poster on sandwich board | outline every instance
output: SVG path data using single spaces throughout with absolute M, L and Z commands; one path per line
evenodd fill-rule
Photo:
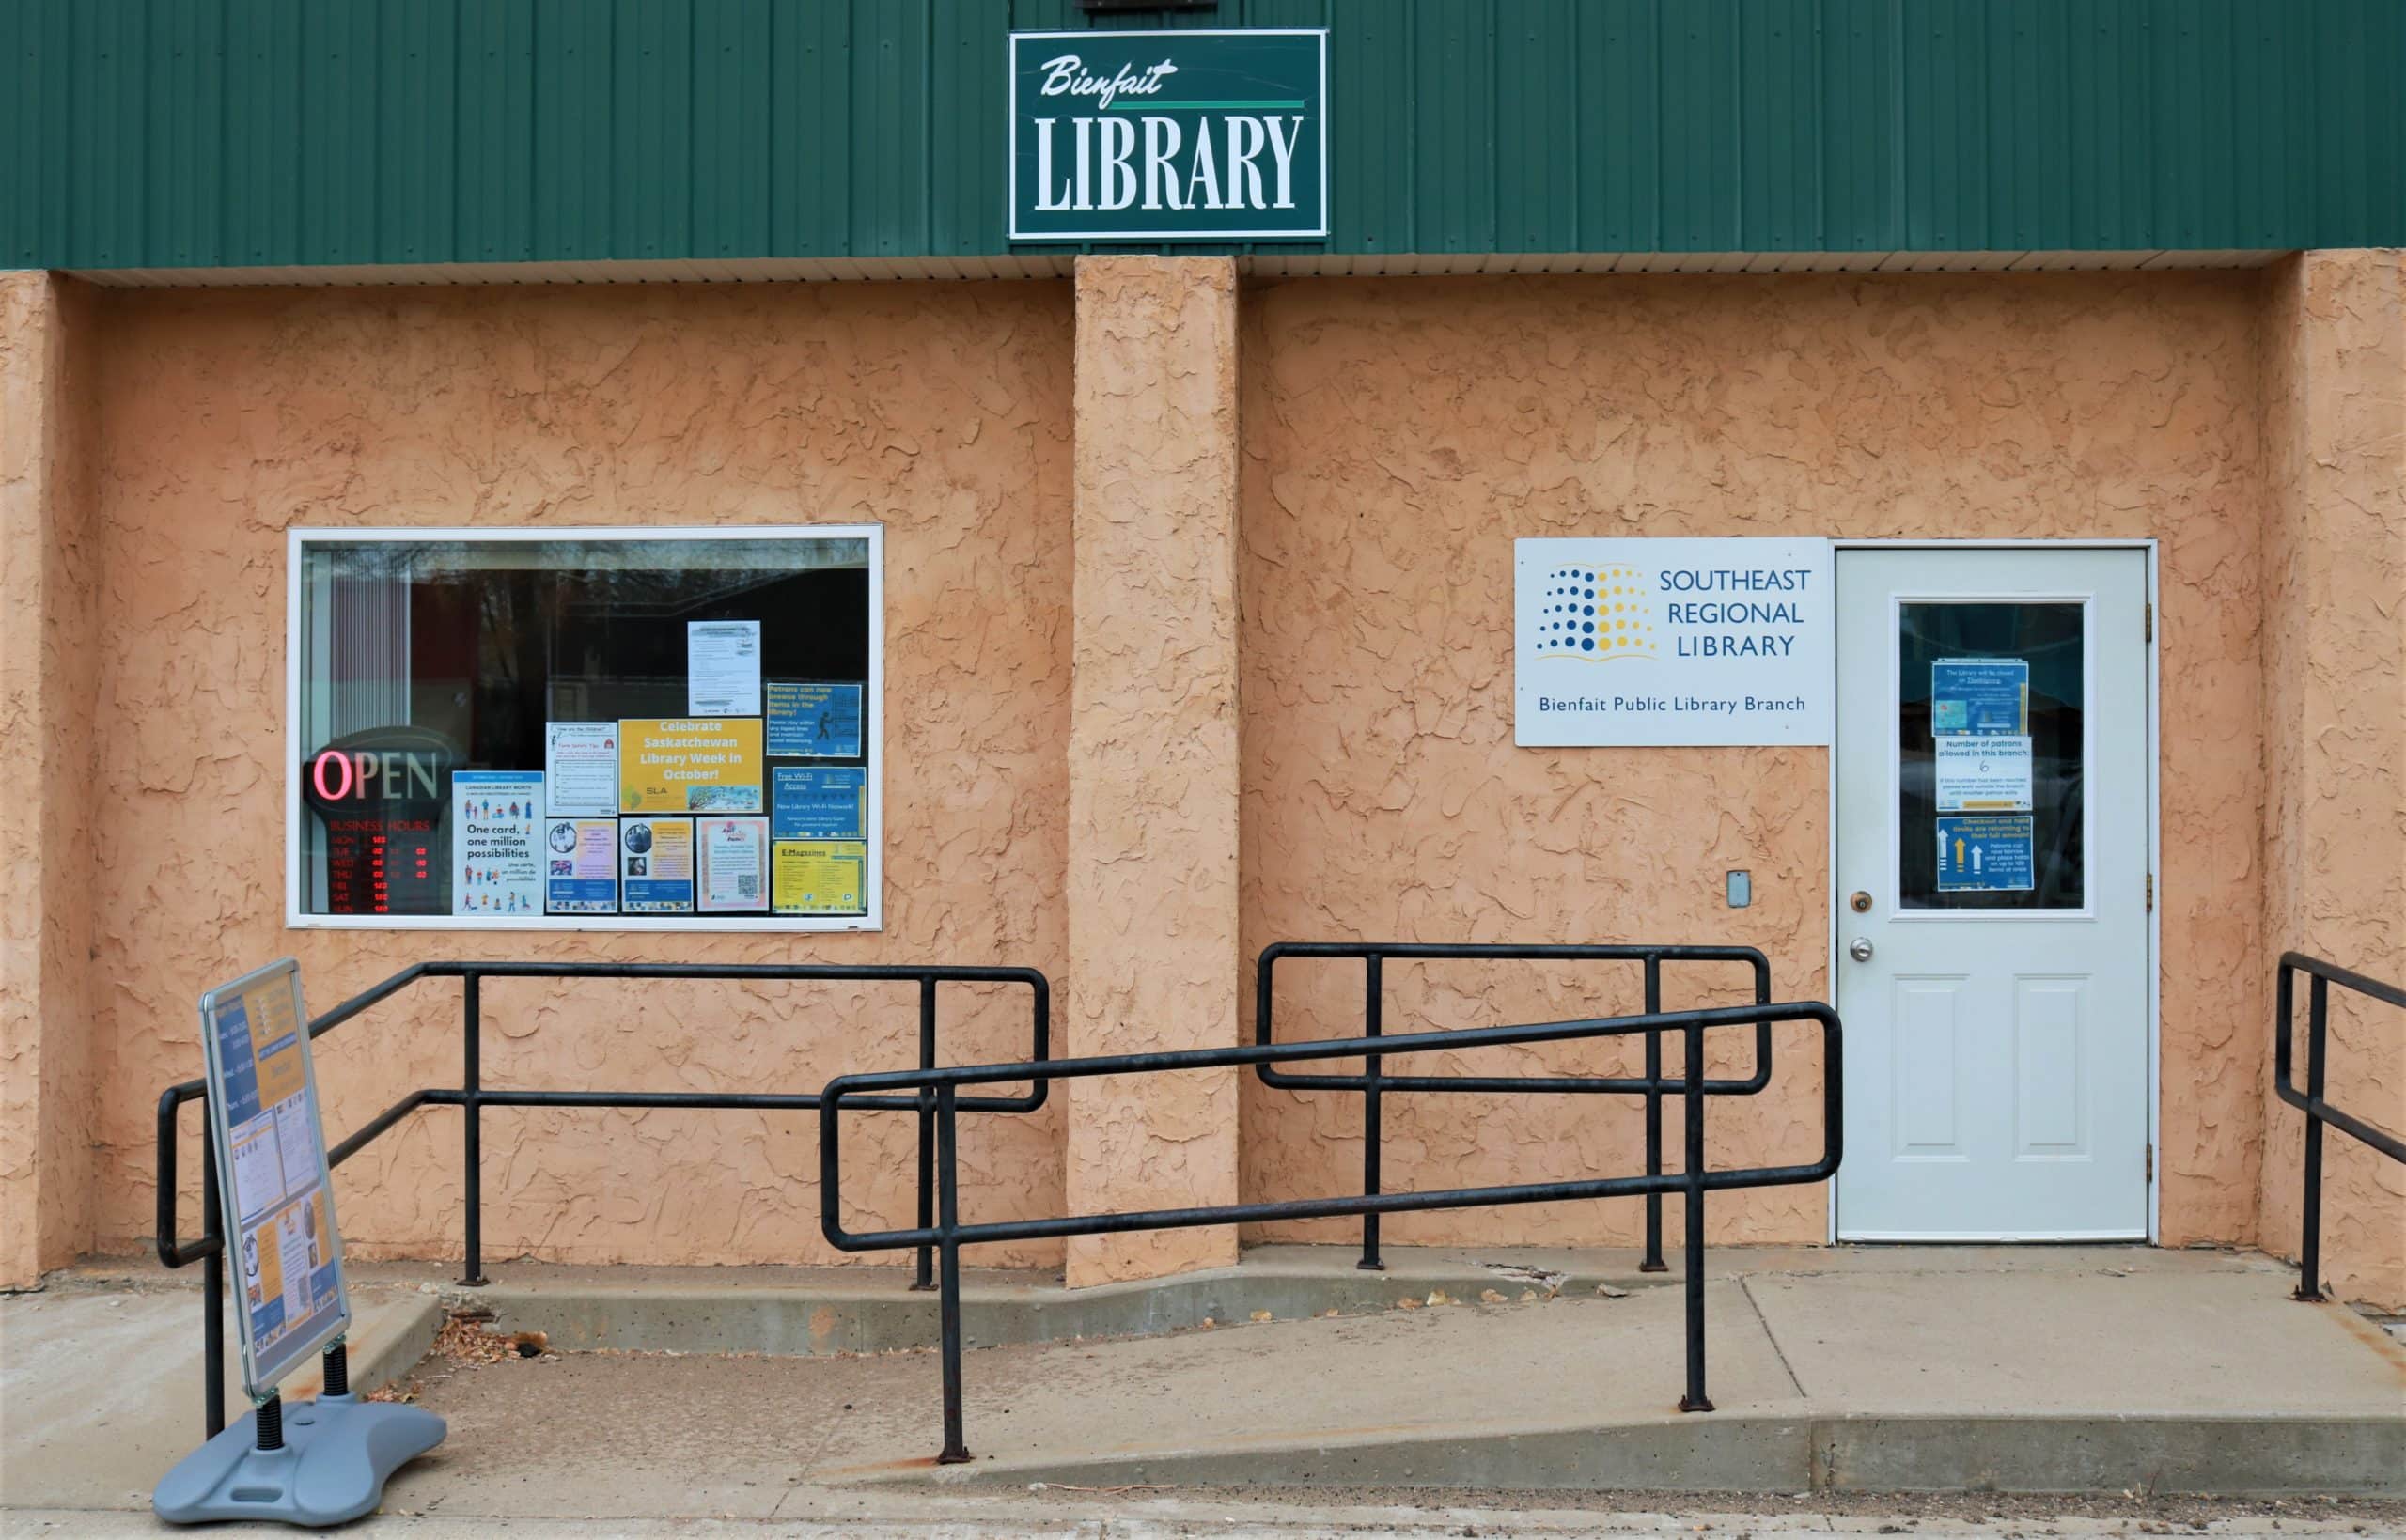
M 209 1129 L 219 1172 L 245 1390 L 256 1399 L 273 1390 L 279 1381 L 348 1329 L 351 1319 L 297 961 L 288 957 L 206 992 L 199 998 Z

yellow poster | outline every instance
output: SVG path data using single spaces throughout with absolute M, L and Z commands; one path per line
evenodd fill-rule
M 621 811 L 632 814 L 762 813 L 762 719 L 731 717 L 720 719 L 621 720 L 619 725 Z
M 773 911 L 783 914 L 865 914 L 867 910 L 867 843 L 852 841 L 781 841 L 774 844 L 773 857 Z
M 255 1314 L 270 1301 L 280 1299 L 285 1292 L 281 1248 L 278 1243 L 279 1215 L 269 1217 L 242 1234 L 240 1262 L 247 1307 Z
M 242 996 L 249 1029 L 260 1108 L 271 1108 L 303 1092 L 306 1079 L 302 1052 L 297 1051 L 297 1025 L 289 987 L 279 980 Z

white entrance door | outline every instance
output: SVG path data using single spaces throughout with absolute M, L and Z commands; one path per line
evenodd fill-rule
M 1846 1155 L 1838 1176 L 1837 1226 L 1844 1239 L 2143 1239 L 2148 1232 L 2149 719 L 2145 552 L 2132 549 L 1845 549 L 1836 553 L 1837 670 L 1837 1003 L 1845 1026 Z

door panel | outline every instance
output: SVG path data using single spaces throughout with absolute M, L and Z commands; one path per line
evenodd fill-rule
M 1961 978 L 1899 978 L 1895 982 L 1896 1019 L 1904 1029 L 1893 1034 L 1892 1061 L 1896 1066 L 1894 1100 L 1898 1155 L 1917 1159 L 1961 1159 L 1958 1037 Z
M 2022 548 L 1846 550 L 1836 555 L 1838 1003 L 1847 1024 L 1849 1158 L 1838 1177 L 1838 1231 L 1846 1238 L 2139 1238 L 2147 1235 L 2148 1011 L 2147 831 L 2149 796 L 2144 552 Z

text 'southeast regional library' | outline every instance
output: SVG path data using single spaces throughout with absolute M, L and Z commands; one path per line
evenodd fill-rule
M 1892 4 L 1887 0 L 945 0 L 150 7 L 24 0 L 0 26 L 0 664 L 12 763 L 0 1010 L 0 1286 L 157 1246 L 163 1211 L 199 1225 L 198 1106 L 163 1114 L 186 1150 L 161 1206 L 161 1093 L 202 1071 L 199 993 L 289 955 L 320 1013 L 421 963 L 543 965 L 469 979 L 469 1080 L 337 1152 L 341 1244 L 354 1259 L 912 1266 L 911 1249 L 839 1250 L 814 1112 L 674 1098 L 808 1093 L 842 1075 L 1023 1061 L 1055 1060 L 1825 1001 L 1843 1041 L 1801 1014 L 1708 1040 L 1710 1167 L 1795 1172 L 1820 1156 L 1826 1087 L 1845 1143 L 1834 1174 L 1716 1192 L 1702 1228 L 1716 1246 L 2110 1240 L 2300 1253 L 2304 1121 L 2278 1092 L 2275 972 L 2287 951 L 2394 982 L 2406 971 L 2406 12 L 2387 0 Z M 1681 1171 L 1682 1036 L 1656 1032 L 1258 1071 L 1246 1063 L 961 1092 L 958 1211 L 980 1223 Z M 402 992 L 314 1050 L 328 1141 L 463 1071 L 459 988 Z M 972 1262 L 1062 1271 L 1070 1286 L 1228 1265 L 1256 1241 L 1364 1242 L 1358 1217 L 995 1237 Z M 2336 1134 L 2320 1156 L 2322 1273 L 2340 1299 L 2406 1309 L 2406 1166 Z M 1646 1246 L 1648 1204 L 1620 1197 L 1387 1211 L 1372 1246 Z M 928 1223 L 931 1089 L 843 1120 L 841 1212 L 857 1232 Z M 2330 1099 L 2394 1131 L 2406 1122 L 2399 1013 L 2332 997 Z M 1652 1093 L 1546 1096 L 1542 1077 L 1639 1078 Z M 653 1096 L 648 1104 L 510 1102 L 496 1087 Z M 1670 947 L 1635 963 L 1476 947 Z M 800 964 L 857 973 L 723 977 L 725 967 Z M 1656 1204 L 1657 1247 L 1706 1209 Z

